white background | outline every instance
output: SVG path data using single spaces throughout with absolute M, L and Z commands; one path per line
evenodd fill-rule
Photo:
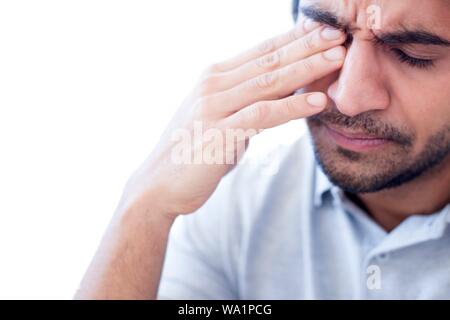
M 127 178 L 151 150 L 171 115 L 195 83 L 201 70 L 210 64 L 232 56 L 269 37 L 288 30 L 292 25 L 290 0 L 176 0 L 172 1 L 56 0 L 0 1 L 0 299 L 71 299 L 118 201 Z M 296 135 L 297 128 L 286 131 Z

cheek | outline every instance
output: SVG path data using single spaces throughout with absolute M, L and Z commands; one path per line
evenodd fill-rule
M 448 102 L 439 101 L 435 101 L 434 104 L 430 104 L 426 106 L 422 105 L 417 105 L 415 101 L 411 101 L 411 107 L 408 116 L 410 123 L 415 131 L 418 145 L 423 146 L 428 142 L 429 138 L 437 134 L 450 129 L 450 106 Z
M 392 99 L 392 113 L 400 122 L 409 126 L 415 131 L 418 144 L 423 145 L 430 136 L 434 135 L 443 130 L 450 125 L 450 87 L 448 74 L 445 78 L 439 71 L 434 72 L 416 72 L 413 77 L 409 77 L 397 76 L 397 81 L 392 81 L 390 90 Z

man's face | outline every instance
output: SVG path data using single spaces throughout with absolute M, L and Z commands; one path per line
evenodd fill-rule
M 305 92 L 319 91 L 326 92 L 330 98 L 330 104 L 324 112 L 307 120 L 314 142 L 315 151 L 319 162 L 330 180 L 347 191 L 355 193 L 373 192 L 401 185 L 437 168 L 450 171 L 450 0 L 301 0 L 303 15 L 346 30 L 349 35 L 347 56 L 343 68 L 337 73 L 322 79 L 304 88 Z

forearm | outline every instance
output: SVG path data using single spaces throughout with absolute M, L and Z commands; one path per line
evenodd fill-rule
M 103 238 L 99 248 L 81 283 L 80 287 L 76 294 L 75 299 L 155 299 L 159 283 L 169 231 L 174 219 L 162 213 L 154 206 L 150 207 L 147 202 L 140 204 L 136 204 L 125 210 L 119 210 L 112 220 Z
M 312 21 L 305 21 L 293 29 L 231 59 L 212 66 L 205 71 L 199 83 L 182 105 L 163 136 L 149 157 L 132 177 L 127 185 L 124 200 L 133 204 L 115 215 L 89 268 L 76 295 L 80 299 L 124 298 L 131 299 L 155 298 L 156 296 L 170 228 L 176 215 L 193 213 L 205 203 L 223 178 L 236 164 L 248 139 L 256 133 L 293 120 L 307 117 L 320 113 L 327 107 L 328 99 L 324 93 L 314 92 L 292 95 L 295 91 L 340 69 L 344 62 L 346 51 L 344 44 L 347 36 L 338 30 L 332 30 Z M 214 137 L 227 137 L 231 131 L 232 143 L 219 139 L 222 143 L 212 142 L 205 138 L 208 129 L 214 129 Z M 198 138 L 196 133 L 199 122 L 202 137 Z M 158 203 L 165 203 L 164 210 L 158 210 Z M 198 154 L 203 161 L 196 161 Z M 146 197 L 150 193 L 157 196 Z

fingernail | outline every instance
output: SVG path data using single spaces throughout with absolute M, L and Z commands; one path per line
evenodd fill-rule
M 337 47 L 335 47 L 333 48 L 328 50 L 323 54 L 326 59 L 332 61 L 343 60 L 345 56 L 345 51 L 343 47 L 341 46 Z
M 308 32 L 309 32 L 313 30 L 318 27 L 319 27 L 320 24 L 317 22 L 311 19 L 307 18 L 304 23 L 304 30 Z
M 326 27 L 321 33 L 322 37 L 326 40 L 336 40 L 340 38 L 343 34 L 340 30 L 334 28 Z
M 309 104 L 314 107 L 323 108 L 326 106 L 327 102 L 327 98 L 325 94 L 321 93 L 314 93 L 309 95 L 308 95 L 307 99 L 306 99 L 308 103 Z

